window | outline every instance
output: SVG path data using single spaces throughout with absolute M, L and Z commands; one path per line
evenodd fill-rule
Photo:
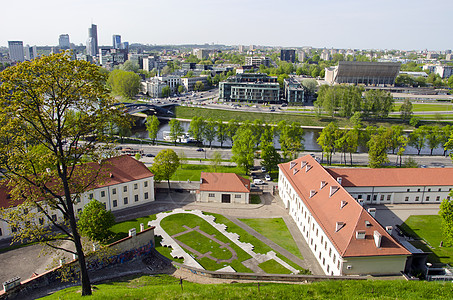
M 4 235 L 2 233 L 2 229 L 0 227 L 0 236 Z
M 101 191 L 101 197 L 105 197 L 105 191 Z
M 387 201 L 390 201 L 391 199 L 391 195 L 388 195 L 387 197 Z
M 371 199 L 371 195 L 367 195 L 367 201 L 370 201 Z
M 136 182 L 134 185 L 134 190 L 138 189 L 138 184 Z
M 440 188 L 437 190 L 440 192 L 443 190 Z
M 409 202 L 409 197 L 407 195 L 405 198 L 406 203 L 408 200 Z
M 325 250 L 327 250 L 327 241 L 325 241 Z
M 436 201 L 440 201 L 440 196 L 437 196 L 436 199 Z
M 333 262 L 335 265 L 336 261 L 336 254 L 334 254 L 333 257 Z
M 128 203 L 128 197 L 124 197 L 124 200 L 123 198 L 124 205 L 127 205 Z
M 330 249 L 329 247 L 329 257 L 331 257 L 332 251 L 331 247 Z
M 318 232 L 319 230 L 317 228 L 316 232 L 316 236 L 318 236 Z
M 420 188 L 416 191 L 419 192 L 420 192 Z
M 312 237 L 310 244 L 313 245 L 313 239 Z
M 148 187 L 148 181 L 146 181 L 145 180 L 144 185 L 145 188 Z
M 115 195 L 116 193 L 116 188 L 113 188 L 112 190 L 112 194 Z
M 94 197 L 93 193 L 90 193 L 89 196 L 90 201 L 92 198 L 93 200 L 93 195 Z
M 377 199 L 377 195 L 373 195 L 373 201 L 376 201 Z
M 321 245 L 323 242 L 323 236 L 321 236 Z
M 113 207 L 117 207 L 117 200 L 113 200 Z
M 382 195 L 381 194 L 380 201 L 384 201 L 384 197 L 386 196 Z
M 362 199 L 362 195 L 360 193 L 358 196 L 358 199 Z
M 426 191 L 430 192 L 431 190 L 431 188 L 427 188 L 429 189 Z
M 318 255 L 319 259 L 321 259 L 321 255 L 322 257 L 321 252 L 319 252 L 319 257 Z
M 415 199 L 415 201 L 419 201 L 419 196 L 416 196 Z
M 330 266 L 328 264 L 327 269 L 327 273 L 330 272 Z
M 241 198 L 241 195 L 239 194 L 235 194 L 235 198 Z
M 325 265 L 325 258 L 323 258 L 323 265 Z
M 317 245 L 315 243 L 314 251 L 318 250 L 317 249 Z
M 103 202 L 102 203 L 104 207 L 105 210 L 106 208 L 106 204 L 107 203 Z
M 429 201 L 430 197 L 428 195 L 425 199 L 425 201 Z
M 139 201 L 139 196 L 138 195 L 134 195 L 134 201 L 137 202 Z
M 124 186 L 123 188 L 123 192 L 127 192 L 127 186 Z
M 340 260 L 338 260 L 337 269 L 340 269 Z
M 215 194 L 214 193 L 210 193 L 209 192 L 208 197 L 215 197 Z
M 145 192 L 144 195 L 144 199 L 148 199 L 148 192 Z
M 410 189 L 407 189 L 407 192 L 410 192 Z

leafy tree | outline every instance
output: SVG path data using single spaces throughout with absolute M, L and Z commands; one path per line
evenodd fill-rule
M 301 85 L 305 88 L 304 92 L 305 91 L 308 93 L 306 94 L 312 95 L 315 93 L 317 86 L 318 85 L 316 80 L 312 79 L 302 80 Z
M 410 100 L 409 99 L 405 99 L 403 104 L 401 106 L 399 110 L 401 114 L 401 118 L 404 120 L 408 120 L 410 119 L 413 112 L 412 109 L 412 104 Z
M 227 132 L 228 137 L 232 143 L 233 145 L 234 143 L 234 136 L 235 136 L 237 131 L 239 127 L 238 121 L 234 119 L 232 119 L 228 121 L 228 125 Z
M 451 246 L 453 243 L 453 192 L 450 192 L 448 198 L 443 200 L 440 206 L 439 214 L 442 220 L 442 225 L 443 237 L 447 245 Z
M 420 123 L 420 119 L 418 117 L 412 116 L 409 122 L 410 125 L 414 127 L 418 127 L 418 126 Z
M 109 229 L 115 224 L 115 217 L 111 211 L 106 209 L 103 203 L 97 200 L 93 199 L 88 204 L 84 206 L 83 211 L 79 215 L 79 219 L 77 223 L 78 226 L 82 235 L 86 236 L 93 240 L 102 242 L 106 240 L 111 233 Z
M 215 139 L 216 135 L 216 127 L 217 123 L 211 118 L 209 118 L 205 123 L 203 134 L 204 138 L 209 142 L 209 146 L 210 148 L 212 143 Z
M 258 147 L 261 137 L 261 136 L 264 131 L 263 121 L 260 119 L 255 119 L 252 123 L 252 127 L 251 127 L 253 131 L 257 138 L 257 147 Z
M 447 150 L 446 146 L 449 141 L 453 131 L 453 126 L 451 125 L 447 125 L 443 127 L 442 128 L 441 130 L 442 132 L 440 136 L 440 142 L 444 149 L 443 155 L 445 156 L 447 152 L 448 148 Z
M 170 183 L 169 181 L 180 165 L 180 161 L 178 156 L 173 149 L 164 149 L 159 152 L 154 159 L 154 162 L 151 169 L 155 176 L 154 177 L 156 181 L 167 180 L 168 184 L 169 192 L 170 190 Z
M 283 154 L 284 158 L 286 159 L 288 158 L 293 159 L 297 158 L 297 155 L 299 151 L 303 150 L 303 130 L 298 122 L 294 122 L 290 125 L 285 125 L 281 127 L 279 140 Z
M 365 115 L 375 118 L 386 118 L 391 111 L 393 107 L 394 100 L 392 96 L 389 92 L 382 90 L 369 90 L 365 92 L 365 95 L 363 109 Z
M 157 117 L 158 116 L 152 115 L 154 116 L 148 116 L 146 119 L 146 126 L 148 133 L 149 137 L 152 141 L 153 145 L 155 145 L 155 140 L 156 142 L 157 135 L 159 128 L 160 123 Z
M 137 62 L 129 60 L 127 60 L 127 61 L 120 65 L 119 68 L 120 70 L 124 71 L 137 73 L 138 72 L 140 68 Z
M 0 166 L 3 176 L 9 183 L 13 203 L 25 201 L 17 207 L 27 208 L 28 214 L 9 214 L 5 211 L 2 212 L 2 218 L 18 229 L 14 234 L 14 241 L 19 242 L 24 241 L 37 240 L 53 248 L 77 254 L 83 295 L 91 295 L 91 286 L 86 266 L 86 261 L 74 212 L 74 203 L 80 195 L 103 180 L 101 174 L 105 167 L 101 160 L 104 151 L 101 147 L 109 147 L 109 129 L 112 123 L 119 123 L 121 109 L 112 110 L 113 101 L 105 87 L 106 76 L 100 72 L 98 67 L 86 61 L 72 60 L 66 52 L 35 59 L 6 69 L 0 73 L 0 97 L 1 101 L 0 110 Z M 98 168 L 78 168 L 84 158 L 101 163 Z M 37 222 L 38 218 L 47 219 L 58 231 L 54 231 Z M 65 249 L 59 244 L 60 238 L 74 243 L 74 249 Z M 54 220 L 51 215 L 58 211 L 65 218 L 60 222 Z M 25 218 L 34 218 L 27 221 L 27 226 L 23 226 Z M 95 139 L 80 140 L 94 135 Z M 66 140 L 68 145 L 63 146 Z M 101 141 L 103 146 L 98 146 Z
M 194 86 L 194 90 L 196 91 L 200 91 L 204 90 L 204 85 L 202 81 L 196 81 L 195 85 Z
M 171 93 L 171 90 L 169 86 L 166 86 L 162 88 L 162 92 L 161 93 L 163 98 L 169 97 Z
M 413 157 L 408 157 L 410 158 L 405 159 L 404 163 L 402 165 L 403 168 L 418 168 L 419 165 L 417 163 Z
M 360 135 L 361 131 L 359 126 L 355 126 L 352 130 L 348 130 L 345 137 L 346 141 L 346 150 L 350 155 L 350 164 L 352 165 L 353 163 L 352 158 L 352 154 L 356 152 L 359 144 Z M 345 161 L 346 163 L 346 158 Z
M 392 132 L 390 144 L 390 149 L 392 150 L 392 154 L 394 154 L 396 149 L 398 148 L 400 140 L 399 137 L 403 135 L 403 127 L 400 125 L 392 125 L 391 128 Z
M 441 140 L 442 132 L 439 126 L 435 125 L 433 126 L 425 126 L 426 134 L 426 143 L 430 150 L 430 155 L 432 155 L 434 149 L 438 147 L 441 143 Z
M 397 146 L 396 151 L 397 149 L 397 159 L 396 164 L 398 164 L 398 156 L 399 158 L 399 164 L 401 168 L 402 162 L 402 156 L 404 152 L 409 141 L 409 139 L 406 135 L 402 135 L 398 137 Z
M 180 165 L 180 166 L 182 169 L 184 165 L 187 164 L 187 156 L 184 151 L 181 150 L 178 154 Z
M 410 134 L 409 139 L 409 145 L 417 149 L 419 156 L 421 151 L 425 145 L 426 139 L 427 130 L 426 126 L 419 126 L 421 127 L 417 128 Z
M 447 84 L 450 88 L 453 88 L 453 75 L 451 75 L 448 79 Z
M 392 132 L 391 128 L 379 128 L 378 132 L 374 134 L 368 142 L 368 146 L 369 166 L 372 168 L 378 168 L 389 162 L 387 152 L 390 146 L 390 143 Z
M 179 120 L 175 119 L 171 119 L 169 123 L 170 127 L 170 132 L 169 134 L 171 139 L 174 143 L 176 147 L 176 144 L 177 140 L 184 132 L 182 125 L 181 125 Z
M 281 157 L 273 145 L 266 145 L 261 151 L 261 160 L 262 158 L 261 165 L 267 169 L 265 170 L 271 171 L 276 170 L 278 169 L 278 165 L 281 161 Z
M 107 81 L 108 85 L 111 89 L 114 94 L 128 98 L 132 98 L 139 92 L 140 86 L 140 76 L 134 72 L 130 72 L 121 70 L 115 70 L 111 72 Z
M 272 126 L 268 124 L 267 123 L 264 127 L 264 130 L 260 138 L 260 148 L 262 149 L 267 146 L 274 146 L 275 128 L 275 126 Z
M 335 145 L 335 133 L 338 129 L 338 127 L 334 122 L 330 122 L 326 127 L 324 127 L 317 141 L 321 148 L 322 148 L 322 152 L 323 156 L 326 155 L 327 163 L 330 164 L 332 163 L 332 153 L 334 149 Z
M 203 144 L 204 132 L 205 122 L 203 118 L 201 117 L 193 117 L 190 123 L 189 127 L 188 132 L 191 136 L 193 138 L 199 142 L 199 143 Z
M 216 122 L 217 134 L 217 141 L 220 142 L 220 147 L 222 147 L 224 142 L 227 140 L 228 136 L 228 128 L 227 124 L 222 122 L 223 121 L 218 121 Z
M 178 93 L 181 94 L 185 92 L 185 87 L 183 85 L 179 85 L 177 91 L 178 89 Z
M 247 174 L 249 169 L 254 165 L 254 155 L 256 148 L 256 137 L 253 133 L 251 129 L 243 126 L 241 126 L 237 131 L 235 136 L 233 138 L 233 145 L 231 150 L 233 154 L 231 159 L 236 162 L 238 166 L 244 168 L 244 172 Z
M 214 170 L 214 172 L 216 172 L 218 167 L 221 165 L 222 160 L 222 156 L 220 152 L 218 151 L 214 151 L 211 158 L 211 166 Z

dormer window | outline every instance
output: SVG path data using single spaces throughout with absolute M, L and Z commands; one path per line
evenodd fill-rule
M 293 171 L 293 175 L 297 174 L 299 171 L 300 170 L 295 168 Z
M 337 232 L 342 228 L 346 225 L 345 224 L 344 222 L 336 222 L 336 228 L 335 232 Z
M 305 172 L 307 172 L 313 167 L 310 165 L 306 165 L 306 169 Z
M 356 239 L 365 239 L 365 237 L 366 235 L 364 230 L 359 230 L 357 231 L 356 232 Z
M 320 188 L 320 190 L 324 187 L 326 186 L 327 182 L 325 181 L 321 181 Z
M 347 205 L 347 201 L 342 200 L 340 204 L 340 209 L 344 208 L 343 207 Z
M 331 197 L 339 188 L 336 186 L 331 186 L 330 189 L 329 197 Z
M 316 194 L 316 190 L 310 190 L 310 198 L 311 198 Z
M 298 163 L 293 161 L 291 162 L 290 163 L 290 169 L 294 168 L 297 164 Z

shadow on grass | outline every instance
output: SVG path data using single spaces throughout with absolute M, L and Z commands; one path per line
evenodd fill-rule
M 451 257 L 445 256 L 439 256 L 435 253 L 433 251 L 430 247 L 425 241 L 423 237 L 420 236 L 415 232 L 421 228 L 412 228 L 405 223 L 404 223 L 399 226 L 399 227 L 402 232 L 406 236 L 413 238 L 414 240 L 409 242 L 413 245 L 413 246 L 427 253 L 429 253 L 428 258 L 429 261 L 433 263 L 441 263 L 441 258 L 449 259 Z

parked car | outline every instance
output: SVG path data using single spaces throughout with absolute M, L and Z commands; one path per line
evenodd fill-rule
M 155 155 L 153 154 L 149 154 L 151 153 L 144 155 L 147 157 L 155 157 Z
M 272 180 L 270 175 L 268 174 L 265 175 L 265 180 L 267 181 L 271 181 Z
M 199 148 L 195 151 L 199 152 L 203 152 L 206 151 L 202 148 Z
M 255 185 L 260 185 L 264 184 L 264 181 L 261 179 L 254 179 L 253 182 Z
M 266 172 L 266 168 L 265 167 L 261 167 L 261 171 L 264 172 Z

